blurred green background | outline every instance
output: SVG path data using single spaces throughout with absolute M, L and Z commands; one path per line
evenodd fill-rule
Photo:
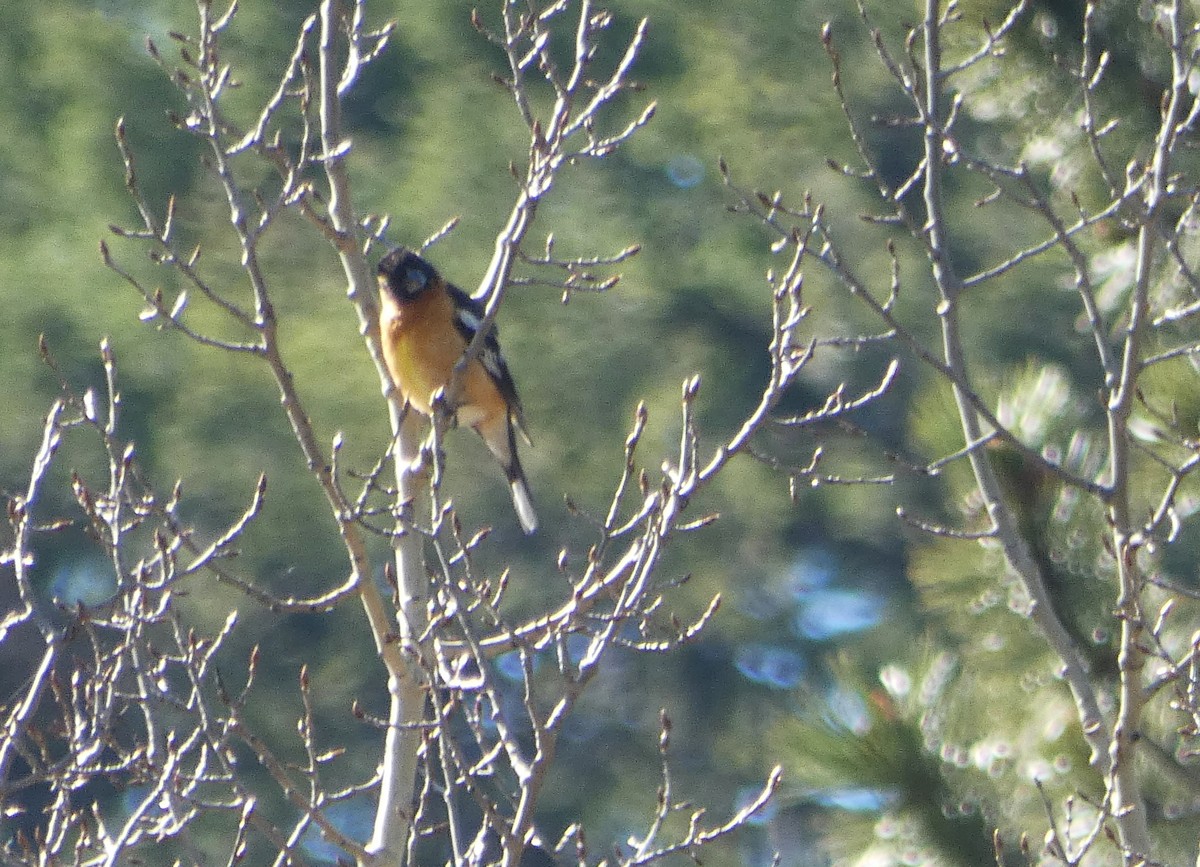
M 723 817 L 780 761 L 787 771 L 783 793 L 750 832 L 723 844 L 708 863 L 761 865 L 779 848 L 784 864 L 865 863 L 985 863 L 993 825 L 1009 836 L 1045 826 L 1030 780 L 1038 775 L 1056 796 L 1078 787 L 1095 794 L 1070 703 L 1038 638 L 1018 615 L 996 553 L 907 532 L 895 518 L 895 507 L 963 523 L 964 477 L 936 485 L 901 471 L 896 486 L 814 487 L 790 501 L 785 478 L 743 457 L 693 509 L 721 511 L 723 520 L 675 547 L 668 572 L 692 577 L 671 602 L 682 617 L 695 616 L 718 591 L 726 603 L 701 639 L 668 657 L 615 656 L 573 721 L 541 822 L 550 840 L 581 816 L 597 854 L 643 831 L 656 799 L 658 709 L 675 720 L 676 789 Z M 643 244 L 610 293 L 576 295 L 564 306 L 552 288 L 509 292 L 499 323 L 536 445 L 524 457 L 544 525 L 530 540 L 518 534 L 501 477 L 472 435 L 452 435 L 447 486 L 467 525 L 496 524 L 489 564 L 511 561 L 519 604 L 564 592 L 552 563 L 561 546 L 583 553 L 591 536 L 563 501 L 600 513 L 621 466 L 622 442 L 639 399 L 651 410 L 640 458 L 652 473 L 677 448 L 679 383 L 697 371 L 705 382 L 697 406 L 706 447 L 733 432 L 766 381 L 773 239 L 751 220 L 731 214 L 716 162 L 723 155 L 740 184 L 829 202 L 829 219 L 857 274 L 882 292 L 889 276 L 884 240 L 897 236 L 904 265 L 901 312 L 920 336 L 933 335 L 935 301 L 912 242 L 858 218 L 879 208 L 870 185 L 830 171 L 826 160 L 855 161 L 818 33 L 831 20 L 854 113 L 893 184 L 913 170 L 921 143 L 913 131 L 871 121 L 905 111 L 852 4 L 838 0 L 612 2 L 614 46 L 648 15 L 649 39 L 634 74 L 660 106 L 654 121 L 613 157 L 565 170 L 539 213 L 530 249 L 553 230 L 561 254 L 595 255 Z M 145 38 L 172 53 L 169 31 L 194 32 L 194 5 L 184 0 L 46 0 L 0 5 L 0 389 L 0 488 L 21 491 L 58 380 L 37 358 L 39 333 L 77 388 L 102 383 L 97 342 L 108 335 L 116 353 L 124 402 L 122 430 L 161 490 L 183 478 L 186 516 L 203 532 L 217 532 L 244 509 L 259 471 L 270 479 L 265 512 L 245 536 L 237 570 L 277 593 L 313 594 L 341 582 L 346 567 L 322 497 L 305 471 L 264 367 L 140 323 L 141 299 L 99 261 L 102 236 L 122 263 L 171 295 L 180 286 L 106 226 L 137 224 L 111 130 L 124 115 L 147 196 L 159 208 L 175 192 L 182 232 L 203 246 L 208 278 L 246 299 L 219 189 L 202 173 L 196 144 L 167 120 L 183 104 L 145 49 Z M 372 15 L 400 19 L 390 51 L 367 71 L 346 110 L 356 208 L 391 216 L 390 241 L 415 245 L 455 215 L 461 224 L 429 254 L 444 274 L 469 290 L 476 286 L 515 194 L 507 163 L 523 164 L 527 141 L 510 99 L 489 77 L 503 59 L 469 24 L 470 3 L 373 6 Z M 263 248 L 287 357 L 320 436 L 345 433 L 344 464 L 366 471 L 387 443 L 386 413 L 331 251 L 297 215 L 284 216 Z M 1098 425 L 1090 337 L 1075 330 L 1076 297 L 1061 286 L 1064 259 L 1047 258 L 974 296 L 966 313 L 975 373 L 988 401 L 1056 391 L 1054 410 L 1029 422 L 1032 444 L 1061 446 Z M 1078 110 L 1052 58 L 1077 50 L 1079 3 L 1040 2 L 1022 19 L 1005 63 L 964 79 L 975 100 L 959 131 L 963 144 L 998 158 L 1030 158 L 1040 181 L 1094 202 L 1101 192 L 1060 109 Z M 243 617 L 231 658 L 258 642 L 273 684 L 253 708 L 263 727 L 296 718 L 295 676 L 303 663 L 312 670 L 326 742 L 354 745 L 347 774 L 371 770 L 377 734 L 349 716 L 353 699 L 381 713 L 384 683 L 354 606 L 331 617 L 274 616 L 228 589 L 204 583 L 187 600 L 210 630 L 235 606 Z M 855 419 L 859 434 L 830 431 L 831 472 L 874 475 L 958 449 L 949 393 L 903 354 L 900 384 Z M 1129 153 L 1153 120 L 1164 70 L 1130 4 L 1102 4 L 1100 39 L 1115 52 L 1106 103 L 1121 108 Z M 308 3 L 246 1 L 223 47 L 243 87 L 232 106 L 254 106 L 274 87 Z M 1042 233 L 1016 209 L 972 207 L 986 186 L 954 177 L 950 187 L 956 261 L 966 273 L 994 263 Z M 783 410 L 812 409 L 841 380 L 858 390 L 875 383 L 890 357 L 887 347 L 819 354 Z M 82 538 L 54 537 L 37 564 L 45 590 L 68 600 L 89 590 L 99 567 Z M 882 330 L 817 268 L 805 283 L 816 335 Z M 1166 782 L 1155 803 L 1167 836 L 1194 838 L 1193 812 Z M 874 3 L 871 14 L 893 45 L 919 13 L 915 5 Z M 804 464 L 816 439 L 774 428 L 759 447 Z M 60 461 L 60 475 L 96 464 L 82 440 Z M 969 23 L 1003 17 L 997 2 L 963 3 Z M 1120 258 L 1124 238 L 1097 234 L 1088 252 Z M 1192 373 L 1185 369 L 1170 384 L 1194 407 Z M 979 38 L 969 25 L 947 41 L 952 52 Z M 1186 536 L 1177 562 L 1189 563 L 1196 541 Z M 1105 586 L 1089 592 L 1103 620 Z

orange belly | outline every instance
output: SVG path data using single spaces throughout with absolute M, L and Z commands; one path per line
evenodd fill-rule
M 418 411 L 428 416 L 432 414 L 432 396 L 438 389 L 447 387 L 454 367 L 467 346 L 453 325 L 451 299 L 439 293 L 431 293 L 403 306 L 396 305 L 385 293 L 382 299 L 381 319 L 383 352 L 389 370 L 404 399 Z M 465 372 L 456 414 L 460 424 L 476 427 L 508 412 L 505 404 L 480 363 L 475 359 Z

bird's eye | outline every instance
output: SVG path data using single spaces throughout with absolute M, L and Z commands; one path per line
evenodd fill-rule
M 418 288 L 424 288 L 428 280 L 427 276 L 422 270 L 414 268 L 410 268 L 406 271 L 405 278 L 406 282 L 412 283 Z

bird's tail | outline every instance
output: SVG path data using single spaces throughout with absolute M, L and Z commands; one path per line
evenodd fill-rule
M 527 535 L 532 533 L 537 529 L 538 519 L 532 501 L 528 485 L 522 473 L 510 479 L 510 487 L 514 506 L 523 530 Z
M 504 418 L 502 426 L 499 421 L 477 427 L 485 442 L 502 466 L 510 487 L 513 504 L 523 530 L 527 535 L 532 533 L 538 528 L 538 520 L 529 487 L 518 456 L 514 422 L 511 413 Z

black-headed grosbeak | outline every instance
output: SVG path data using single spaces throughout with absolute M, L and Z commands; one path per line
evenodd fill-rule
M 395 385 L 409 405 L 426 416 L 432 416 L 432 397 L 439 388 L 448 388 L 454 368 L 485 318 L 483 305 L 443 278 L 430 263 L 406 248 L 397 247 L 384 256 L 378 266 L 381 341 L 385 362 Z M 499 347 L 496 327 L 492 327 L 485 337 L 481 353 L 464 370 L 458 403 L 451 408 L 457 422 L 474 428 L 501 465 L 508 480 L 516 513 L 526 535 L 535 531 L 538 521 L 517 451 L 516 430 L 530 443 L 516 386 Z

